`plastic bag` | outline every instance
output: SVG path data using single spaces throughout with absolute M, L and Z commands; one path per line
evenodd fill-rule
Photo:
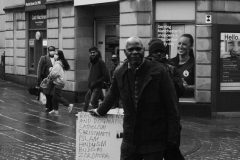
M 47 104 L 46 103 L 46 97 L 44 93 L 40 92 L 39 99 L 40 103 L 43 105 Z

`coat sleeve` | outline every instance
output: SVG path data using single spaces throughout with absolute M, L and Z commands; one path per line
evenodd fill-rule
M 61 70 L 61 66 L 59 64 L 55 64 L 52 69 L 50 73 L 49 74 L 49 78 L 53 80 L 59 77 L 60 75 Z
M 38 61 L 37 74 L 37 85 L 40 85 L 42 79 L 43 69 L 44 62 L 45 58 L 44 56 L 41 56 L 39 62 Z
M 163 96 L 164 104 L 167 115 L 167 124 L 168 128 L 167 137 L 167 145 L 170 146 L 177 146 L 179 145 L 180 127 L 180 120 L 178 106 L 178 102 L 176 92 L 172 81 L 168 72 L 166 71 L 165 70 L 162 74 L 161 83 L 160 81 L 161 91 L 159 91 L 163 93 L 159 94 Z
M 119 98 L 120 92 L 119 94 L 119 89 L 117 83 L 116 73 L 114 72 L 112 83 L 109 89 L 109 90 L 106 95 L 102 104 L 98 107 L 97 112 L 102 116 L 106 114 L 112 107 L 115 103 L 115 101 Z
M 102 61 L 99 62 L 99 63 L 101 75 L 92 86 L 91 88 L 95 88 L 97 86 L 102 86 L 103 84 L 103 82 L 110 82 L 110 78 L 108 70 L 105 63 Z

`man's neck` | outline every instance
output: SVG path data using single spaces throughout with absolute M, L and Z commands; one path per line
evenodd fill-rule
M 142 65 L 144 61 L 144 59 L 141 64 L 137 65 L 131 64 L 129 61 L 128 65 L 129 67 L 127 68 L 129 68 L 135 73 Z

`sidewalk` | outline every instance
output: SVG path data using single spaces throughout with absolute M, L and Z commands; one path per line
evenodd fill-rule
M 0 126 L 9 126 L 14 127 L 15 123 L 18 122 L 22 124 L 21 128 L 15 127 L 19 130 L 22 130 L 22 133 L 14 134 L 20 135 L 25 132 L 34 134 L 36 137 L 40 136 L 38 132 L 25 128 L 30 123 L 34 126 L 38 126 L 36 130 L 40 128 L 43 133 L 41 138 L 43 142 L 52 141 L 55 143 L 57 139 L 61 141 L 65 138 L 64 142 L 66 141 L 72 145 L 68 148 L 73 152 L 69 153 L 74 157 L 75 151 L 75 127 L 76 117 L 74 114 L 82 110 L 82 104 L 75 104 L 73 115 L 68 115 L 66 109 L 62 106 L 60 109 L 61 114 L 58 119 L 47 116 L 44 112 L 44 106 L 40 106 L 34 99 L 34 96 L 29 95 L 26 87 L 6 81 L 0 80 L 0 108 L 1 112 L 0 121 Z M 240 160 L 240 116 L 233 116 L 218 116 L 215 118 L 210 119 L 208 118 L 182 117 L 181 123 L 182 125 L 181 144 L 180 149 L 187 160 Z M 6 130 L 0 130 L 0 135 L 12 133 L 12 130 Z M 25 142 L 26 139 L 20 139 L 24 136 L 16 136 L 20 140 Z M 50 129 L 52 135 L 54 132 L 54 139 L 53 135 L 45 136 L 49 134 Z M 10 95 L 19 95 L 20 98 L 15 97 Z M 59 130 L 62 126 L 65 130 Z M 8 102 L 13 103 L 7 106 Z M 14 154 L 14 151 L 8 151 L 13 154 Z M 13 108 L 16 113 L 12 113 Z M 50 122 L 56 123 L 50 125 Z M 33 137 L 34 143 L 36 138 Z M 27 119 L 27 123 L 23 122 Z M 38 144 L 39 139 L 36 143 Z M 6 117 L 8 117 L 6 122 Z M 17 109 L 14 109 L 17 106 Z

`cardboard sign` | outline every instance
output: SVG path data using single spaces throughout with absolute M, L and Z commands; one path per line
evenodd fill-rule
M 95 117 L 91 115 L 87 112 L 80 112 L 77 114 L 76 139 L 76 160 L 119 160 L 120 158 L 120 148 L 122 140 L 122 131 L 123 131 L 122 127 L 123 115 L 117 114 L 109 114 L 103 117 Z

